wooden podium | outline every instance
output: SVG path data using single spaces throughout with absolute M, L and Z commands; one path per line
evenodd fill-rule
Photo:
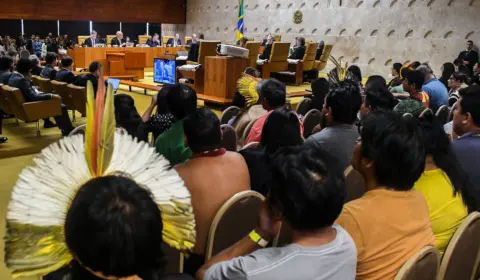
M 145 53 L 129 52 L 113 52 L 111 53 L 107 52 L 108 70 L 105 66 L 105 71 L 106 75 L 111 76 L 133 75 L 137 76 L 137 79 L 144 79 L 145 57 Z
M 237 81 L 245 70 L 249 65 L 250 61 L 248 58 L 236 58 L 224 56 L 209 56 L 205 58 L 205 68 L 204 91 L 204 95 L 211 96 L 218 98 L 224 99 L 225 103 L 230 103 L 234 96 L 237 89 Z

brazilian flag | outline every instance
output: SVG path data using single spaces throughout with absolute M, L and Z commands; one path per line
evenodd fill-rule
M 244 33 L 244 9 L 243 0 L 239 0 L 239 11 L 237 27 L 236 34 L 236 41 L 237 45 L 239 45 L 241 40 L 244 36 L 243 31 Z

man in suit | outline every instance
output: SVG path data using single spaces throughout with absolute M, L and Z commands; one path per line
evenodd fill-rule
M 167 47 L 172 47 L 181 46 L 182 44 L 182 42 L 181 42 L 179 34 L 176 34 L 174 38 L 170 38 L 167 42 Z
M 305 40 L 305 38 L 303 37 L 297 37 L 296 39 L 296 43 L 291 54 L 288 58 L 291 59 L 303 59 L 306 51 Z
M 87 82 L 91 80 L 94 91 L 95 97 L 97 92 L 98 86 L 98 79 L 101 74 L 101 69 L 102 71 L 103 66 L 100 62 L 96 61 L 93 61 L 89 66 L 89 72 L 90 73 L 77 76 L 77 77 L 74 82 L 74 85 L 85 87 L 87 86 Z
M 198 39 L 196 34 L 194 34 L 196 33 L 192 34 L 192 39 L 187 41 L 187 45 L 191 46 L 193 43 L 197 43 Z
M 14 69 L 14 62 L 11 56 L 6 55 L 1 57 L 0 58 L 0 83 L 6 85 L 8 84 L 8 81 L 11 76 Z
M 155 33 L 153 36 L 153 38 L 147 40 L 146 44 L 150 46 L 151 47 L 156 47 L 161 46 L 161 43 L 159 39 L 159 34 Z
M 72 72 L 73 70 L 73 61 L 72 57 L 67 55 L 68 56 L 63 56 L 61 60 L 62 69 L 57 72 L 55 79 L 56 81 L 65 82 L 69 84 L 74 82 L 75 78 L 76 78 L 74 73 Z
M 83 44 L 83 47 L 96 47 L 94 46 L 98 43 L 97 40 L 97 32 L 94 30 L 92 30 L 92 31 L 89 38 L 86 39 Z
M 41 66 L 40 60 L 38 58 L 35 54 L 33 54 L 29 56 L 29 58 L 32 64 L 32 68 L 30 72 L 31 72 L 32 75 L 39 76 L 43 69 Z
M 8 82 L 8 85 L 20 89 L 25 100 L 25 102 L 35 102 L 40 101 L 49 100 L 53 98 L 61 99 L 60 96 L 49 93 L 40 93 L 35 90 L 32 85 L 30 72 L 31 68 L 31 61 L 27 58 L 21 58 L 17 64 L 16 68 L 16 72 L 13 73 Z M 67 136 L 74 128 L 70 120 L 67 109 L 65 105 L 61 104 L 61 110 L 62 112 L 60 116 L 55 116 L 55 120 L 58 126 L 61 130 L 63 136 Z M 49 128 L 55 126 L 49 119 L 44 119 L 44 128 Z
M 52 52 L 48 52 L 46 56 L 46 63 L 45 67 L 40 74 L 40 77 L 52 80 L 55 80 L 55 78 L 57 71 L 54 67 L 57 65 L 57 54 L 56 54 Z
M 124 38 L 123 40 L 123 33 L 121 31 L 117 31 L 116 33 L 116 37 L 111 40 L 111 46 L 124 47 L 126 46 L 126 42 Z
M 268 36 L 267 41 L 262 54 L 259 57 L 259 59 L 266 60 L 270 59 L 270 57 L 272 49 L 273 44 L 275 40 L 275 39 L 273 36 L 269 35 L 269 38 Z
M 477 52 L 473 50 L 473 41 L 469 40 L 468 40 L 466 44 L 467 44 L 467 48 L 466 50 L 461 52 L 458 57 L 462 62 L 463 60 L 464 65 L 467 66 L 470 71 L 469 75 L 470 74 L 472 73 L 474 66 L 479 60 L 479 56 Z

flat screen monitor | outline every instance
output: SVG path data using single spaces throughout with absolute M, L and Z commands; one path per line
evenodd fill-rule
M 112 85 L 112 87 L 115 93 L 117 91 L 120 83 L 120 80 L 119 79 L 109 78 L 108 78 L 107 82 Z
M 158 58 L 154 58 L 154 82 L 156 83 L 169 84 L 175 84 L 176 76 L 175 78 L 176 72 L 176 61 L 174 60 L 162 59 Z

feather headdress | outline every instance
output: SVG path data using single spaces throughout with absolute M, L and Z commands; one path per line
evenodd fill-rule
M 169 168 L 170 163 L 146 143 L 140 142 L 128 135 L 116 132 L 114 112 L 113 91 L 110 85 L 106 93 L 103 79 L 101 75 L 96 101 L 94 100 L 93 89 L 90 81 L 87 86 L 87 121 L 85 141 L 81 135 L 64 138 L 43 150 L 39 156 L 34 159 L 34 165 L 24 168 L 13 190 L 12 197 L 8 207 L 6 226 L 5 247 L 6 254 L 5 261 L 8 268 L 13 270 L 13 277 L 43 276 L 66 265 L 72 260 L 72 256 L 65 242 L 64 227 L 66 216 L 70 205 L 80 187 L 92 178 L 117 173 L 127 174 L 142 187 L 149 189 L 162 214 L 163 226 L 163 240 L 172 247 L 185 251 L 192 250 L 195 240 L 195 225 L 189 192 L 176 171 Z
M 257 86 L 260 80 L 260 79 L 254 77 L 250 75 L 244 73 L 241 78 L 237 81 L 237 87 L 240 94 L 245 98 L 247 107 L 249 107 L 256 104 L 257 103 L 259 99 L 259 95 L 257 91 Z
M 345 67 L 342 67 L 342 66 L 339 61 L 337 61 L 331 54 L 329 58 L 336 67 L 333 69 L 327 74 L 330 82 L 336 84 L 340 82 L 340 81 L 344 81 L 347 75 L 348 62 L 345 63 Z

